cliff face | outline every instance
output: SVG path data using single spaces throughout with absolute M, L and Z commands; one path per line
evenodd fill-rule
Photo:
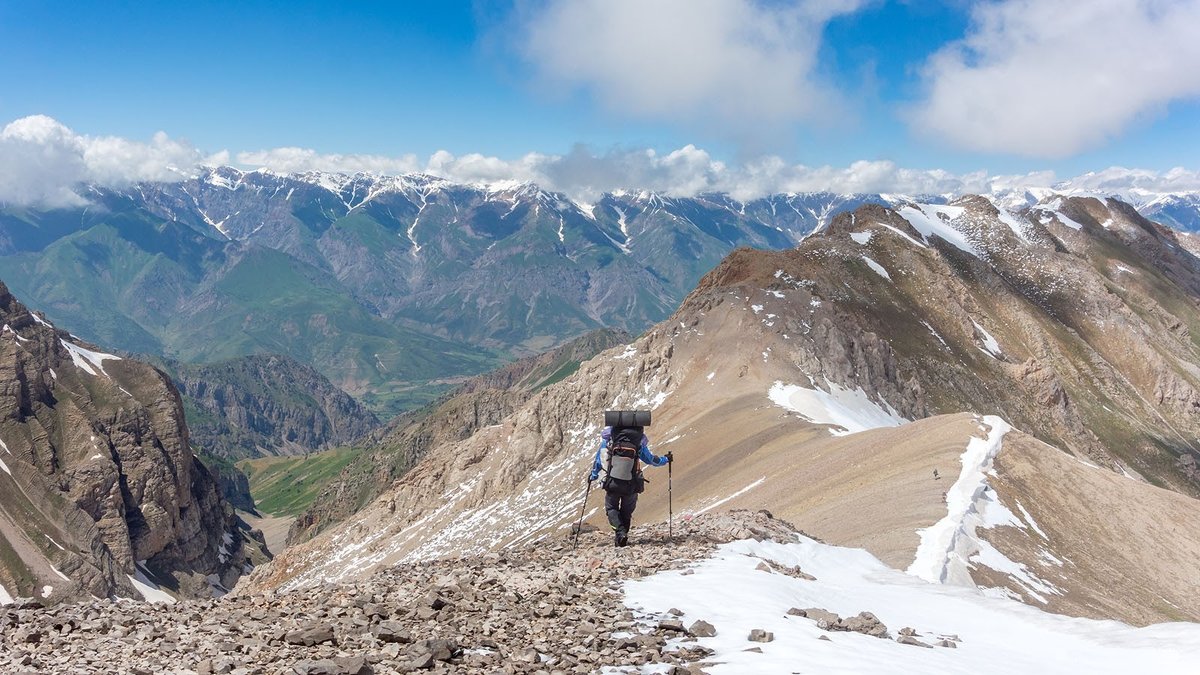
M 133 583 L 161 587 L 181 596 L 209 595 L 231 587 L 245 570 L 246 556 L 233 512 L 222 499 L 213 476 L 192 452 L 179 393 L 163 373 L 142 363 L 102 353 L 30 313 L 0 284 L 0 485 L 0 583 L 11 596 L 41 596 L 54 600 L 88 596 L 141 598 L 146 594 Z
M 194 444 L 211 454 L 233 460 L 266 455 L 305 453 L 351 442 L 369 433 L 380 425 L 378 419 L 347 394 L 333 385 L 315 369 L 286 356 L 257 355 L 209 365 L 172 365 L 172 374 L 189 408 L 189 426 Z

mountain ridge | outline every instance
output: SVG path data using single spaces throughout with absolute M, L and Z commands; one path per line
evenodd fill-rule
M 1200 351 L 1192 326 L 1200 322 L 1195 293 L 1200 261 L 1179 244 L 1181 235 L 1151 223 L 1119 202 L 1077 198 L 1047 199 L 1017 219 L 998 210 L 986 199 L 966 198 L 942 205 L 867 206 L 837 217 L 825 231 L 789 251 L 736 250 L 702 280 L 674 314 L 627 347 L 607 351 L 526 402 L 500 424 L 436 449 L 369 507 L 313 540 L 293 547 L 252 577 L 245 592 L 352 578 L 383 565 L 519 546 L 554 536 L 578 516 L 586 466 L 595 450 L 600 411 L 614 406 L 655 408 L 652 447 L 674 452 L 675 513 L 699 513 L 722 505 L 765 507 L 828 541 L 864 547 L 895 566 L 912 560 L 924 531 L 948 515 L 941 481 L 930 469 L 964 463 L 991 414 L 1012 422 L 1004 451 L 978 468 L 982 488 L 971 492 L 975 511 L 1031 515 L 949 523 L 976 570 L 964 581 L 1062 612 L 1111 617 L 1118 607 L 1145 607 L 1119 616 L 1137 622 L 1178 618 L 1171 606 L 1140 603 L 1156 591 L 1176 604 L 1189 592 L 1176 581 L 1192 539 L 1165 558 L 1137 560 L 1107 576 L 1091 568 L 1060 568 L 1040 554 L 1043 549 L 1057 558 L 1091 555 L 1086 536 L 1041 541 L 1030 523 L 1066 519 L 1052 527 L 1094 531 L 1088 515 L 1098 508 L 1120 518 L 1121 527 L 1159 527 L 1158 509 L 1194 520 L 1196 486 L 1184 458 L 1194 458 Z M 1085 486 L 1083 511 L 1043 512 L 1046 489 L 1075 482 Z M 667 498 L 658 487 L 643 494 L 638 519 L 664 519 Z M 1046 486 L 1016 476 L 1029 462 L 1053 470 Z M 1106 490 L 1114 480 L 1138 495 L 1117 510 Z M 1106 471 L 1103 482 L 1075 474 Z M 584 521 L 600 523 L 594 502 Z

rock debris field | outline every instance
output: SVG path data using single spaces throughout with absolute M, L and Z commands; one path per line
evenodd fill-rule
M 522 549 L 474 557 L 397 565 L 362 581 L 287 592 L 182 602 L 175 605 L 106 601 L 43 608 L 28 600 L 0 609 L 0 673 L 260 674 L 341 675 L 407 673 L 591 673 L 610 667 L 618 672 L 639 672 L 644 665 L 659 664 L 653 672 L 702 673 L 713 652 L 697 643 L 697 638 L 713 636 L 715 628 L 700 618 L 687 625 L 676 616 L 639 614 L 624 606 L 621 588 L 624 581 L 687 566 L 709 556 L 717 545 L 738 539 L 795 541 L 795 530 L 766 513 L 733 512 L 700 516 L 677 525 L 673 540 L 668 540 L 666 524 L 635 528 L 630 547 L 615 549 L 607 532 L 583 532 L 574 552 L 568 534 Z M 827 630 L 853 630 L 885 638 L 888 630 L 868 613 L 845 620 L 818 608 L 792 610 L 794 615 L 810 617 Z M 747 647 L 774 639 L 770 633 L 759 631 L 747 636 Z M 791 568 L 770 571 L 804 577 L 802 569 Z

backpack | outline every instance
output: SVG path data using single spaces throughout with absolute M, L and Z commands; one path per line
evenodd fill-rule
M 637 427 L 618 427 L 613 430 L 611 438 L 608 442 L 607 469 L 602 488 L 607 491 L 627 495 L 643 492 L 645 480 L 640 469 L 639 456 L 643 435 L 642 429 Z

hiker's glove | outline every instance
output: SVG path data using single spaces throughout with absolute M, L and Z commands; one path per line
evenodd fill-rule
M 666 454 L 667 462 L 672 464 L 673 460 L 673 452 L 669 452 Z

